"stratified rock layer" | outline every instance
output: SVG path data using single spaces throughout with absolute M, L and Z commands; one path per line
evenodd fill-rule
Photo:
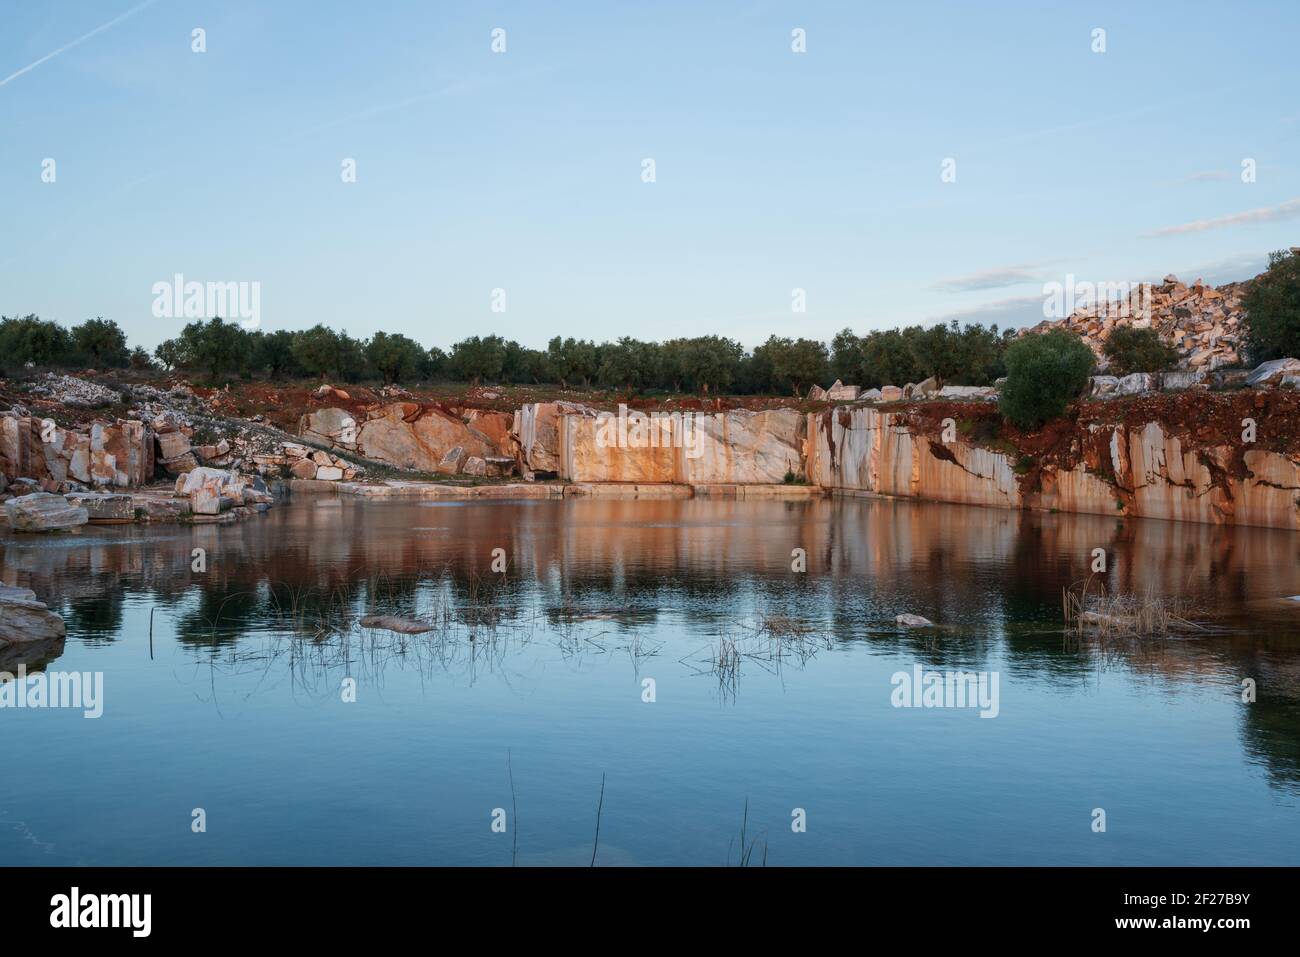
M 803 476 L 805 416 L 793 410 L 741 411 L 639 421 L 634 413 L 623 427 L 617 415 L 562 415 L 563 428 L 556 435 L 560 445 L 539 455 L 537 442 L 533 447 L 533 461 L 545 457 L 559 460 L 559 476 L 573 482 L 681 483 L 690 485 L 779 483 Z
M 1096 462 L 1081 461 L 1071 469 L 1042 469 L 1034 487 L 1022 488 L 1010 456 L 956 439 L 946 443 L 934 437 L 916 434 L 902 416 L 869 408 L 839 408 L 809 415 L 809 478 L 825 488 L 958 503 L 1111 515 L 1126 515 L 1182 521 L 1259 526 L 1300 530 L 1300 457 L 1267 450 L 1245 451 L 1243 471 L 1234 461 L 1234 450 L 1228 446 L 1190 449 L 1155 421 L 1136 427 L 1122 424 L 1092 427 L 1090 446 L 1108 451 Z
M 70 502 L 62 496 L 46 493 L 33 493 L 5 502 L 6 517 L 13 531 L 34 533 L 64 531 L 86 524 L 88 520 L 87 510 Z

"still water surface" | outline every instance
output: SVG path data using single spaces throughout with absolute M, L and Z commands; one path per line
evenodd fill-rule
M 856 499 L 792 503 L 703 500 L 603 502 L 369 503 L 307 497 L 237 527 L 94 527 L 67 538 L 0 537 L 0 580 L 32 588 L 66 617 L 69 638 L 46 668 L 104 673 L 104 716 L 90 721 L 74 710 L 0 710 L 0 864 L 512 864 L 589 864 L 603 774 L 598 864 L 735 864 L 742 822 L 769 864 L 1296 864 L 1300 854 L 1300 602 L 1300 537 L 1291 533 Z M 1107 548 L 1111 590 L 1187 596 L 1211 630 L 1197 637 L 1102 649 L 1065 640 L 1061 624 L 1061 587 L 1085 577 L 1094 547 Z M 997 673 L 998 717 L 984 720 L 975 709 L 895 709 L 890 676 L 914 667 Z M 433 633 L 409 637 L 359 628 L 356 617 L 373 609 L 437 621 Z M 925 615 L 942 627 L 909 632 L 892 623 L 901 611 Z M 503 808 L 518 833 L 493 833 L 493 809 Z M 790 571 L 794 548 L 806 550 L 807 573 Z M 1242 679 L 1256 680 L 1257 702 L 1242 703 Z M 507 553 L 506 576 L 491 571 L 494 548 Z M 205 810 L 207 833 L 191 832 L 193 809 Z M 806 811 L 806 833 L 791 831 L 794 808 Z M 1094 808 L 1106 810 L 1106 833 L 1092 832 Z M 206 550 L 206 571 L 192 571 L 194 548 Z M 346 678 L 356 679 L 356 702 L 343 701 Z

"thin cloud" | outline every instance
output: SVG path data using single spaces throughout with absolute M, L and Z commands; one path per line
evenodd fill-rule
M 1011 297 L 993 301 L 940 316 L 933 321 L 946 324 L 954 320 L 964 325 L 974 323 L 995 324 L 1002 328 L 1017 328 L 1036 324 L 1045 318 L 1043 310 L 1044 296 L 1039 295 Z
M 1267 255 L 1256 252 L 1249 252 L 1229 257 L 1210 263 L 1203 263 L 1196 267 L 1183 270 L 1173 270 L 1174 274 L 1183 277 L 1199 277 L 1211 285 L 1219 285 L 1251 278 L 1265 270 L 1267 266 Z
M 982 291 L 1029 282 L 1036 282 L 1039 278 L 1032 264 L 987 269 L 970 274 L 942 279 L 932 285 L 934 289 L 952 292 Z
M 49 53 L 28 65 L 0 80 L 0 87 L 5 86 L 13 80 L 114 26 L 144 9 L 155 4 L 159 0 L 144 0 L 146 1 L 136 6 L 78 38 Z
M 1220 170 L 1211 170 L 1207 171 L 1196 172 L 1184 178 L 1184 182 L 1225 181 L 1232 178 L 1231 174 Z
M 1177 235 L 1202 232 L 1218 228 L 1257 223 L 1286 221 L 1300 216 L 1300 197 L 1272 207 L 1263 207 L 1212 219 L 1199 220 L 1188 223 L 1160 228 L 1148 235 L 1154 236 Z
M 418 104 L 444 97 L 472 91 L 495 84 L 517 80 L 525 80 L 552 73 L 550 67 L 497 77 L 460 79 L 436 89 L 412 95 L 397 101 L 373 106 L 302 129 L 288 135 L 278 141 L 280 145 L 292 143 L 323 131 L 376 116 L 404 110 Z

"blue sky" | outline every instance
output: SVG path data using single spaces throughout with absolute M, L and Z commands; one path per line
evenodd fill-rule
M 1300 244 L 1299 3 L 787 2 L 538 3 L 222 1 L 0 0 L 0 314 L 34 313 L 69 324 L 102 314 L 150 349 L 185 321 L 154 318 L 152 284 L 171 279 L 260 282 L 263 329 L 296 329 L 323 322 L 362 337 L 383 329 L 443 347 L 467 335 L 496 332 L 537 347 L 556 334 L 602 339 L 722 333 L 753 347 L 773 333 L 828 339 L 846 325 L 858 331 L 952 318 L 1022 325 L 1041 320 L 1043 282 L 1156 280 L 1167 272 L 1219 283 L 1256 274 L 1270 250 Z M 792 29 L 806 29 L 807 53 L 791 52 Z M 193 28 L 206 30 L 207 53 L 191 52 Z M 807 312 L 791 312 L 793 288 L 806 289 Z M 343 159 L 357 160 L 357 182 L 341 182 Z M 491 52 L 491 30 L 506 30 L 506 53 Z M 491 311 L 492 289 L 506 289 L 506 312 Z M 56 160 L 56 182 L 41 182 L 44 159 Z M 956 160 L 956 182 L 941 182 L 944 159 Z M 656 182 L 642 182 L 642 159 L 655 160 Z M 1256 161 L 1256 182 L 1240 181 L 1245 158 Z M 1097 27 L 1106 30 L 1106 52 L 1092 52 Z

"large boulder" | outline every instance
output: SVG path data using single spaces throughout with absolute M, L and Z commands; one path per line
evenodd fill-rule
M 119 421 L 112 424 L 94 423 L 90 431 L 89 468 L 91 483 L 119 487 L 136 487 L 146 484 L 153 476 L 155 460 L 153 436 L 143 422 L 133 420 Z
M 196 455 L 192 453 L 186 453 L 176 458 L 162 461 L 162 465 L 169 475 L 181 476 L 198 468 L 200 464 Z
M 1161 388 L 1170 391 L 1179 391 L 1208 385 L 1208 374 L 1203 370 L 1179 370 L 1164 372 L 1161 377 Z
M 1300 374 L 1300 359 L 1292 358 L 1280 358 L 1265 362 L 1255 368 L 1246 379 L 1246 385 L 1253 387 L 1260 387 L 1279 384 L 1286 376 Z
M 985 387 L 954 385 L 946 385 L 935 394 L 937 398 L 955 400 L 996 400 L 998 396 L 998 390 L 992 387 Z
M 135 520 L 135 506 L 131 495 L 93 492 L 83 493 L 69 493 L 66 497 L 68 503 L 86 509 L 89 524 L 121 524 L 130 523 Z
M 180 431 L 165 432 L 156 436 L 159 457 L 164 461 L 175 459 L 191 451 L 191 440 L 186 434 Z
M 860 391 L 860 387 L 853 385 L 844 385 L 838 378 L 827 391 L 826 398 L 830 401 L 856 401 L 859 397 Z
M 1096 397 L 1114 394 L 1119 382 L 1119 378 L 1112 375 L 1100 375 L 1091 377 L 1090 384 L 1090 395 Z
M 1139 372 L 1118 378 L 1113 394 L 1124 396 L 1141 394 L 1153 391 L 1155 387 L 1155 378 L 1153 374 Z
M 37 600 L 34 591 L 0 584 L 0 643 L 23 643 L 65 638 L 65 626 L 62 619 Z
M 145 496 L 134 500 L 135 507 L 139 508 L 141 512 L 140 520 L 149 523 L 165 523 L 177 521 L 191 512 L 189 503 L 178 499 L 167 499 Z
M 920 382 L 910 386 L 910 390 L 906 388 L 904 389 L 908 399 L 915 400 L 929 397 L 938 390 L 938 384 L 936 378 L 932 376 Z
M 345 409 L 339 408 L 323 408 L 310 412 L 300 418 L 298 433 L 302 437 L 320 443 L 353 451 L 357 449 L 359 426 L 352 414 Z
M 5 502 L 6 513 L 11 527 L 16 531 L 28 533 L 65 531 L 88 523 L 88 514 L 85 508 L 73 504 L 60 495 L 38 492 Z
M 237 491 L 246 483 L 235 471 L 208 467 L 198 467 L 178 478 L 174 492 L 179 496 L 188 496 L 201 487 L 213 487 L 219 494 L 223 489 L 231 488 Z
M 189 495 L 191 513 L 198 515 L 218 515 L 221 511 L 223 498 L 218 488 L 211 484 L 203 484 L 192 490 Z

